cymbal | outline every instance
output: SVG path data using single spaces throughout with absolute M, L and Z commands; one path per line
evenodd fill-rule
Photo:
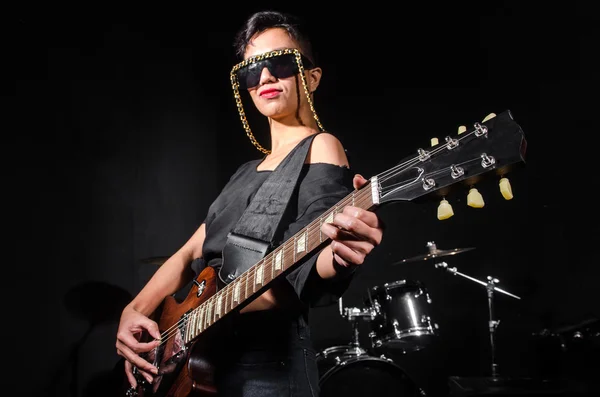
M 427 246 L 428 246 L 428 254 L 419 255 L 409 258 L 404 259 L 400 261 L 393 263 L 393 265 L 397 264 L 401 264 L 420 261 L 423 261 L 440 257 L 444 257 L 454 255 L 465 252 L 470 251 L 475 249 L 475 247 L 461 248 L 457 248 L 445 250 L 438 249 L 434 242 L 428 242 Z
M 155 257 L 150 257 L 142 259 L 139 261 L 145 264 L 149 264 L 156 265 L 161 266 L 159 265 L 165 264 L 163 263 L 171 257 L 169 256 L 153 256 Z

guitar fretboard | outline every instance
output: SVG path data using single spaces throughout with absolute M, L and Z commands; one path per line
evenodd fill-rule
M 360 190 L 355 190 L 318 218 L 299 231 L 237 278 L 189 313 L 187 318 L 182 325 L 182 333 L 186 344 L 194 339 L 221 318 L 254 296 L 270 283 L 297 263 L 309 253 L 329 239 L 321 230 L 322 223 L 331 223 L 336 213 L 343 211 L 344 207 L 349 205 L 369 210 L 373 207 L 377 200 L 374 194 L 378 194 L 377 179 L 374 178 Z

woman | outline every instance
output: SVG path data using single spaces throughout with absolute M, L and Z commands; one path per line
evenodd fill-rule
M 265 180 L 292 151 L 308 138 L 312 141 L 299 177 L 298 183 L 282 221 L 283 225 L 274 242 L 280 244 L 367 181 L 359 175 L 352 176 L 344 148 L 335 136 L 324 131 L 313 106 L 313 96 L 320 83 L 322 71 L 315 63 L 310 43 L 293 17 L 278 12 L 266 11 L 251 15 L 236 37 L 235 46 L 243 61 L 231 70 L 232 85 L 244 127 L 253 144 L 266 155 L 241 165 L 209 209 L 205 220 L 187 242 L 161 266 L 141 291 L 123 311 L 118 329 L 116 346 L 118 354 L 125 358 L 125 371 L 130 384 L 137 385 L 134 367 L 151 383 L 158 370 L 138 355 L 155 348 L 159 342 L 142 343 L 137 340 L 144 329 L 155 338 L 160 338 L 158 327 L 148 316 L 158 308 L 163 299 L 184 287 L 203 266 L 211 266 L 220 271 L 223 264 L 222 251 L 227 241 L 229 231 L 233 229 L 253 196 Z M 231 317 L 226 333 L 222 334 L 228 353 L 220 354 L 215 381 L 219 396 L 317 396 L 319 392 L 317 369 L 307 321 L 309 307 L 331 303 L 343 293 L 351 279 L 353 271 L 382 240 L 381 224 L 376 214 L 350 205 L 321 226 L 321 232 L 332 240 L 323 248 L 310 253 L 311 257 L 279 282 Z M 256 109 L 267 118 L 270 129 L 271 149 L 267 151 L 257 142 L 246 120 L 243 101 L 240 90 L 247 91 Z M 201 263 L 200 268 L 192 269 L 191 263 Z

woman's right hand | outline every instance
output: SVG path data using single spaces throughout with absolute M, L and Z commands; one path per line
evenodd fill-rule
M 140 354 L 150 351 L 160 345 L 160 331 L 157 323 L 128 305 L 122 312 L 118 329 L 116 345 L 117 353 L 125 359 L 125 370 L 128 381 L 132 387 L 137 387 L 137 380 L 133 371 L 134 365 L 142 376 L 151 384 L 153 380 L 152 374 L 157 375 L 158 369 L 149 362 L 142 358 Z M 148 342 L 139 342 L 144 330 L 156 340 Z

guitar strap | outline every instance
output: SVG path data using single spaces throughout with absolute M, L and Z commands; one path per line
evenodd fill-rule
M 255 264 L 259 262 L 273 247 L 273 238 L 277 231 L 292 194 L 295 189 L 309 149 L 312 141 L 318 133 L 309 136 L 300 141 L 268 177 L 258 190 L 234 228 L 228 235 L 226 244 L 222 252 L 222 264 L 219 274 L 220 281 L 228 284 Z

